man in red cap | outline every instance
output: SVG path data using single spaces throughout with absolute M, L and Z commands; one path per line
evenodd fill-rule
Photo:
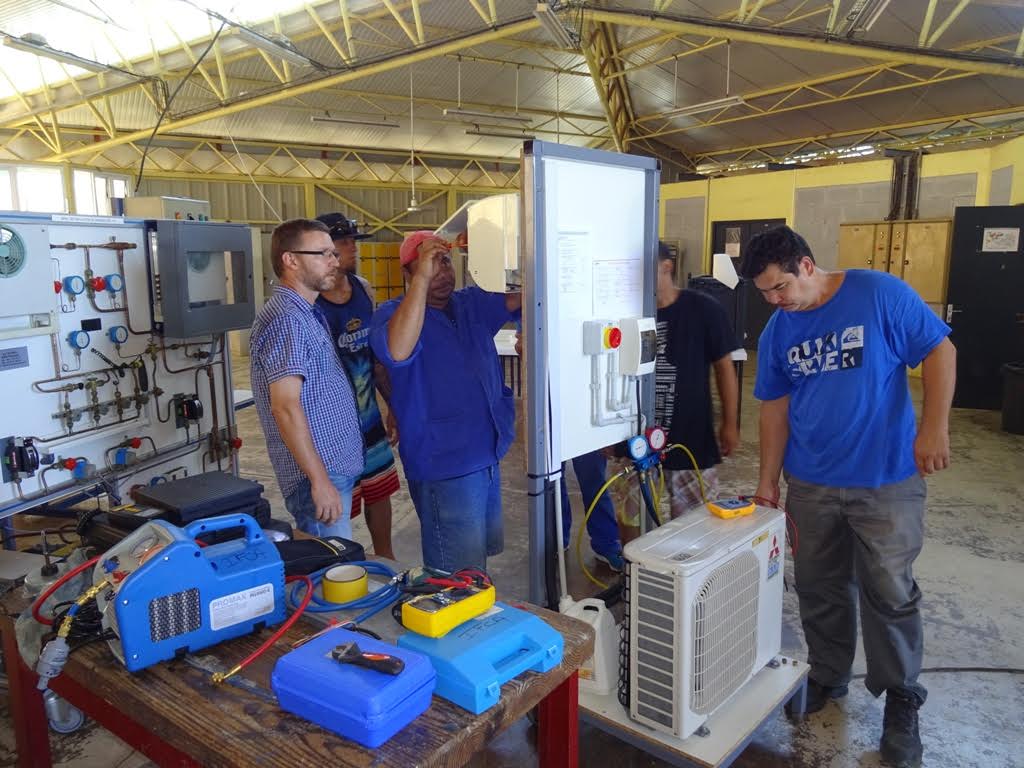
M 450 245 L 428 230 L 408 234 L 400 249 L 400 261 L 406 283 L 405 296 L 381 305 L 373 316 L 370 340 L 373 351 L 386 368 L 391 382 L 390 402 L 403 436 L 399 449 L 410 492 L 421 523 L 423 564 L 450 572 L 464 567 L 485 567 L 487 557 L 503 551 L 499 463 L 514 439 L 514 408 L 511 390 L 505 388 L 493 336 L 506 324 L 520 317 L 521 293 L 488 293 L 475 286 L 455 291 L 455 275 L 450 254 Z

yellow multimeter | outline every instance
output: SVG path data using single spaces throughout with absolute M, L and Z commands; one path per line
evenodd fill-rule
M 403 626 L 418 634 L 433 638 L 442 637 L 456 627 L 490 609 L 495 603 L 495 588 L 491 585 L 484 587 L 472 585 L 464 587 L 451 587 L 433 594 L 421 595 L 401 605 L 401 617 Z
M 755 511 L 756 505 L 754 501 L 738 498 L 726 498 L 708 502 L 706 505 L 710 513 L 722 519 L 731 519 L 751 514 Z

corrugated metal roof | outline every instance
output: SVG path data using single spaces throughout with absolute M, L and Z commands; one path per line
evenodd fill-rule
M 1024 79 L 982 75 L 733 121 L 773 106 L 786 92 L 757 98 L 754 94 L 811 79 L 879 65 L 880 61 L 738 41 L 731 45 L 730 93 L 750 96 L 748 105 L 723 112 L 717 125 L 701 125 L 715 114 L 640 123 L 641 131 L 673 130 L 657 140 L 688 151 L 711 151 L 932 118 L 1024 105 Z M 461 53 L 461 99 L 472 105 L 491 105 L 496 111 L 515 109 L 518 71 L 518 102 L 521 109 L 574 113 L 573 125 L 538 114 L 528 129 L 541 137 L 584 143 L 607 133 L 603 104 L 581 53 L 559 49 L 540 27 L 508 39 L 496 39 L 413 65 L 417 127 L 413 142 L 418 150 L 504 156 L 519 153 L 516 140 L 469 136 L 463 123 L 443 120 L 440 109 L 458 100 L 459 57 Z M 400 67 L 258 109 L 212 118 L 186 129 L 191 134 L 303 143 L 408 148 L 409 67 Z M 150 46 L 162 47 L 158 68 L 183 70 L 192 64 L 182 49 L 176 51 L 168 23 L 200 40 L 212 30 L 210 19 L 182 1 L 139 0 L 125 11 L 112 0 L 65 0 L 80 11 L 58 10 L 75 23 L 55 26 L 52 0 L 0 0 L 0 30 L 14 35 L 45 29 L 52 45 L 107 62 L 121 59 L 105 40 L 108 36 L 125 56 L 143 56 L 132 64 L 140 73 L 158 71 Z M 679 58 L 676 78 L 671 55 L 686 53 L 715 37 L 689 34 L 668 39 L 663 31 L 621 24 L 612 28 L 621 61 L 636 118 L 726 95 L 726 45 Z M 281 12 L 281 28 L 301 52 L 329 67 L 322 75 L 345 71 L 345 63 L 299 1 L 252 0 L 243 7 L 225 0 L 209 0 L 208 6 L 235 5 L 234 17 L 268 32 L 272 13 Z M 1024 5 L 978 1 L 969 3 L 936 43 L 939 50 L 985 39 L 1012 35 L 1004 50 L 1012 52 L 1024 23 Z M 353 14 L 365 17 L 352 23 L 357 68 L 413 48 L 401 25 L 375 0 L 347 0 Z M 269 66 L 233 29 L 219 42 L 228 78 L 228 100 L 282 86 Z M 428 45 L 490 27 L 466 0 L 418 0 Z M 798 33 L 821 34 L 829 18 L 827 2 L 816 6 L 801 0 L 767 0 L 750 26 L 778 25 Z M 904 0 L 890 3 L 871 32 L 855 36 L 889 44 L 916 46 L 927 0 Z M 0 47 L 0 64 L 12 72 L 33 109 L 49 105 L 46 94 L 31 92 L 40 75 L 58 84 L 65 72 L 56 62 Z M 197 76 L 177 95 L 168 118 L 217 108 L 220 77 L 212 53 L 203 65 L 214 86 Z M 137 130 L 153 126 L 157 114 L 153 105 L 137 88 L 109 97 L 118 129 Z M 736 0 L 675 1 L 668 6 L 666 16 L 709 21 L 732 18 L 739 5 Z M 325 112 L 363 116 L 385 115 L 401 125 L 396 129 L 311 123 L 309 116 Z M 811 104 L 827 93 L 839 95 L 859 82 L 852 76 L 794 93 L 784 100 L 787 108 Z M 313 5 L 337 45 L 348 51 L 337 2 L 330 0 Z M 503 0 L 497 3 L 498 24 L 532 15 L 536 0 Z M 60 123 L 94 130 L 99 120 L 87 106 L 60 110 Z M 651 14 L 651 0 L 607 0 L 599 7 Z M 20 100 L 0 99 L 0 129 L 25 112 Z M 912 79 L 884 71 L 871 79 L 869 89 L 904 86 Z M 50 97 L 56 105 L 74 104 L 76 91 L 67 84 L 51 89 Z M 408 29 L 416 30 L 410 0 L 395 3 Z M 939 2 L 931 30 L 935 31 L 955 6 Z M 578 30 L 581 15 L 572 9 L 561 16 L 567 26 Z M 82 76 L 78 86 L 88 91 L 100 88 L 98 77 Z M 916 77 L 933 77 L 935 67 L 903 67 Z M 316 76 L 315 68 L 294 66 L 292 76 Z M 110 12 L 113 24 L 101 21 Z

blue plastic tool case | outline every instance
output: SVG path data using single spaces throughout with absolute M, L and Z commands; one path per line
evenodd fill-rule
M 271 685 L 282 709 L 315 723 L 332 732 L 371 748 L 380 746 L 429 708 L 435 686 L 436 674 L 429 660 L 417 652 L 396 647 L 361 634 L 338 628 L 312 640 L 283 656 L 277 661 L 271 676 Z M 346 642 L 356 642 L 362 651 L 390 654 L 404 660 L 404 669 L 397 677 L 351 664 L 341 663 L 331 658 L 331 650 Z
M 492 610 L 457 627 L 441 638 L 431 638 L 408 632 L 398 638 L 398 646 L 420 652 L 428 657 L 437 673 L 436 694 L 477 715 L 499 702 L 501 685 L 526 671 L 547 672 L 561 662 L 564 644 L 562 636 L 537 616 L 496 601 Z

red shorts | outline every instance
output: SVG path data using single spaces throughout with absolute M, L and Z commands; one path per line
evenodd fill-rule
M 355 518 L 362 512 L 363 504 L 369 505 L 387 499 L 399 489 L 400 483 L 396 466 L 393 463 L 372 476 L 364 476 L 354 486 L 352 496 L 351 518 Z

